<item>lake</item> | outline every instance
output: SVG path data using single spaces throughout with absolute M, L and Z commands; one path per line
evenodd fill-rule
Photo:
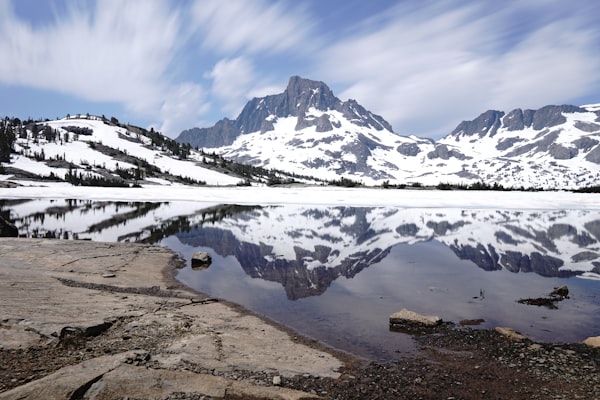
M 2 215 L 15 223 L 21 236 L 120 242 L 126 241 L 152 243 L 170 248 L 187 259 L 187 265 L 178 272 L 176 279 L 211 296 L 229 300 L 336 348 L 370 359 L 388 360 L 414 351 L 411 336 L 389 330 L 388 315 L 405 308 L 424 314 L 434 314 L 454 323 L 467 319 L 485 319 L 479 327 L 511 326 L 537 341 L 577 341 L 600 334 L 600 212 L 593 210 L 523 210 L 397 207 L 389 206 L 365 207 L 306 205 L 252 205 L 212 204 L 190 201 L 147 202 L 52 199 L 8 199 L 0 202 Z M 520 304 L 519 299 L 547 297 L 553 288 L 568 285 L 570 298 L 555 303 L 553 308 Z M 190 260 L 193 252 L 209 252 L 213 262 L 207 269 L 192 269 Z

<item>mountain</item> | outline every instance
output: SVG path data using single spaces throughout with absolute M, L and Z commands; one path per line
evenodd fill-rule
M 275 123 L 278 118 L 296 117 L 296 123 L 294 130 L 299 131 L 309 127 L 315 127 L 316 132 L 329 132 L 339 125 L 332 118 L 332 114 L 324 113 L 315 118 L 311 113 L 311 109 L 330 111 L 335 111 L 348 120 L 359 126 L 372 128 L 379 131 L 385 129 L 392 132 L 391 126 L 382 118 L 367 111 L 354 100 L 343 102 L 335 96 L 325 83 L 301 78 L 296 76 L 290 78 L 287 88 L 283 93 L 259 98 L 255 98 L 249 101 L 235 120 L 223 119 L 210 128 L 195 128 L 183 131 L 175 141 L 183 143 L 190 143 L 193 147 L 210 148 L 216 148 L 231 145 L 241 135 L 257 132 L 263 133 L 275 130 Z
M 305 79 L 296 76 L 290 79 L 287 87 L 283 93 L 254 99 L 248 102 L 236 120 L 223 119 L 210 128 L 184 130 L 175 140 L 181 143 L 188 143 L 195 147 L 213 149 L 226 158 L 245 163 L 292 172 L 301 175 L 317 176 L 322 179 L 334 180 L 346 175 L 363 179 L 365 183 L 393 179 L 392 170 L 396 167 L 386 160 L 388 151 L 396 151 L 411 154 L 414 149 L 420 146 L 432 146 L 432 141 L 415 137 L 402 137 L 393 133 L 391 125 L 381 117 L 370 112 L 354 100 L 342 101 L 333 95 L 332 91 L 322 82 Z
M 235 120 L 223 119 L 210 128 L 194 128 L 182 132 L 175 141 L 216 152 L 226 158 L 248 164 L 331 180 L 345 177 L 371 185 L 419 183 L 429 185 L 444 183 L 467 184 L 482 181 L 515 188 L 573 189 L 597 184 L 600 173 L 600 106 L 579 107 L 567 105 L 542 107 L 538 110 L 486 111 L 474 120 L 461 122 L 456 129 L 438 141 L 418 137 L 397 135 L 383 118 L 368 111 L 354 100 L 342 101 L 322 82 L 292 76 L 284 93 L 251 99 Z
M 508 113 L 491 109 L 472 121 L 464 121 L 452 132 L 437 143 L 449 149 L 458 149 L 469 162 L 468 171 L 484 180 L 492 180 L 511 186 L 535 186 L 547 188 L 572 188 L 583 187 L 597 184 L 600 173 L 600 112 L 593 106 L 580 107 L 569 105 L 549 105 L 536 110 L 527 110 L 515 109 Z

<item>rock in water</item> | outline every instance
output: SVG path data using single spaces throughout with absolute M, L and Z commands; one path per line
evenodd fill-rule
M 192 255 L 191 264 L 192 269 L 204 269 L 208 268 L 211 264 L 212 263 L 212 259 L 210 255 L 208 253 L 204 252 L 197 252 Z
M 569 293 L 569 290 L 567 286 L 566 285 L 562 285 L 564 286 L 554 288 L 554 290 L 549 294 L 552 296 L 568 297 Z
M 18 235 L 18 228 L 11 222 L 7 220 L 6 220 L 0 216 L 0 237 L 17 237 Z
M 406 309 L 402 309 L 402 310 L 391 315 L 389 318 L 390 325 L 406 327 L 433 327 L 441 324 L 442 320 L 439 316 L 426 315 L 422 315 L 415 312 Z

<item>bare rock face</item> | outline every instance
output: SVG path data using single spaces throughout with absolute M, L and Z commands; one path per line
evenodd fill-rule
M 13 358 L 11 368 L 2 370 L 1 400 L 24 399 L 168 399 L 181 392 L 188 398 L 239 398 L 288 399 L 315 398 L 311 394 L 276 386 L 259 386 L 245 377 L 264 372 L 283 377 L 307 374 L 338 379 L 343 363 L 334 355 L 306 345 L 285 331 L 254 316 L 217 301 L 194 301 L 195 293 L 179 287 L 163 290 L 157 284 L 164 286 L 173 283 L 166 274 L 178 266 L 175 255 L 166 249 L 150 245 L 57 240 L 0 238 L 0 274 L 3 278 L 0 282 L 0 351 L 29 353 L 31 349 L 40 349 L 35 364 Z M 57 361 L 51 367 L 45 348 L 56 349 Z M 30 370 L 32 378 L 17 380 L 14 374 Z M 108 268 L 115 273 L 108 285 L 102 275 Z M 214 370 L 223 376 L 213 376 Z

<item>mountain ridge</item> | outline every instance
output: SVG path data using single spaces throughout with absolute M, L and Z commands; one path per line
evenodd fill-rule
M 291 76 L 284 92 L 259 98 L 255 97 L 248 102 L 235 120 L 225 118 L 217 122 L 213 127 L 205 128 L 193 128 L 183 131 L 175 140 L 181 143 L 189 143 L 195 147 L 202 147 L 213 148 L 232 144 L 238 136 L 258 131 L 262 133 L 273 130 L 273 119 L 292 116 L 297 118 L 296 131 L 315 125 L 318 132 L 327 132 L 332 130 L 334 125 L 326 115 L 316 119 L 307 119 L 307 114 L 312 107 L 321 110 L 335 110 L 340 112 L 348 118 L 356 116 L 355 121 L 365 126 L 372 126 L 378 130 L 385 129 L 392 131 L 391 125 L 381 117 L 367 111 L 353 99 L 343 102 L 338 98 L 334 96 L 332 91 L 324 82 L 305 79 L 298 76 Z
M 496 183 L 511 188 L 575 189 L 595 185 L 600 177 L 600 107 L 593 105 L 582 107 L 570 105 L 548 105 L 536 110 L 518 108 L 510 111 L 488 110 L 472 120 L 464 120 L 450 133 L 438 140 L 396 134 L 383 118 L 368 111 L 353 99 L 342 103 L 323 82 L 296 77 L 291 77 L 285 92 L 250 100 L 235 120 L 221 120 L 211 128 L 196 128 L 182 132 L 176 141 L 210 149 L 229 159 L 266 168 L 274 168 L 330 180 L 342 176 L 371 185 L 380 185 L 387 182 L 404 184 L 417 183 L 434 186 L 443 183 L 467 185 L 476 182 Z

